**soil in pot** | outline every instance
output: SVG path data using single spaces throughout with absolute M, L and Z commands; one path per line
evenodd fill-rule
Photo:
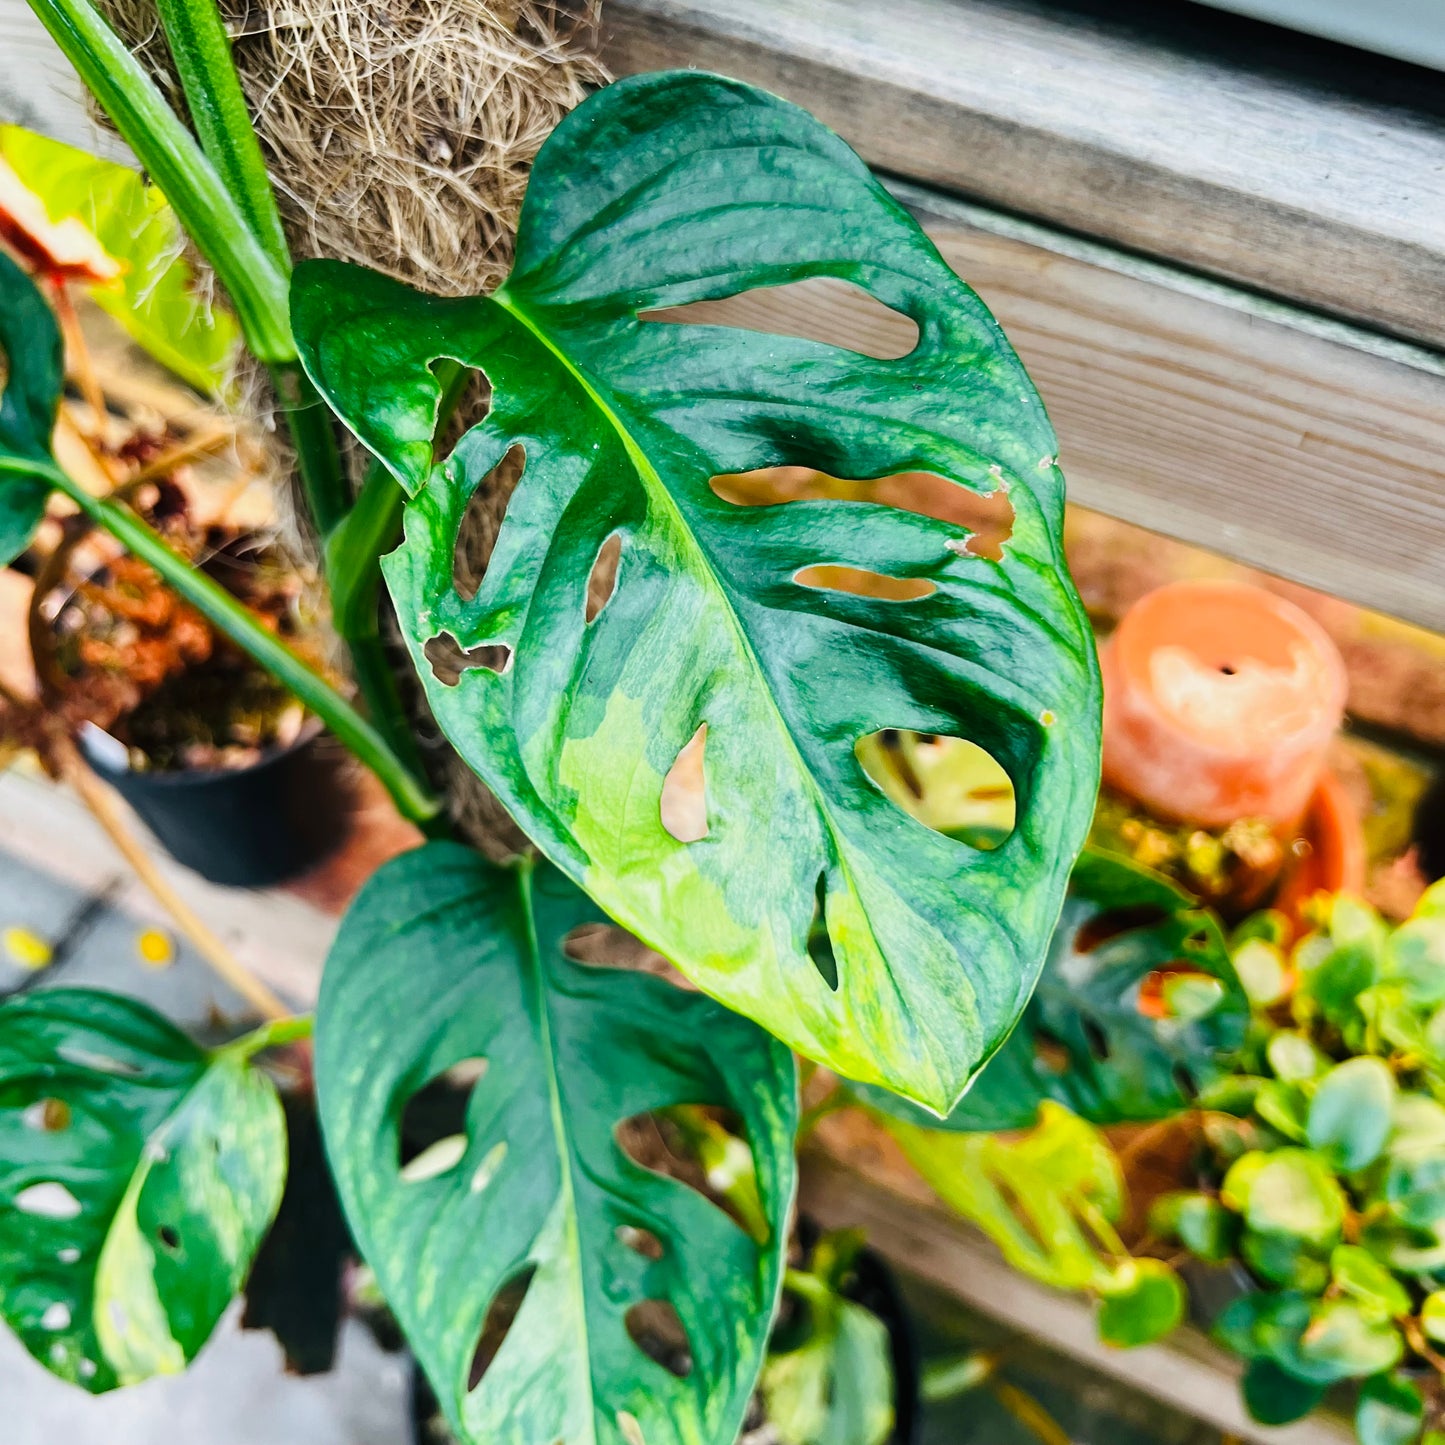
M 76 735 L 91 767 L 119 790 L 173 856 L 215 882 L 259 887 L 295 875 L 321 859 L 342 837 L 348 808 L 337 748 L 319 739 L 320 730 L 286 690 L 165 586 L 151 569 L 100 538 L 77 530 L 56 548 L 37 583 L 30 630 L 41 691 L 41 729 L 58 726 Z M 202 526 L 193 521 L 183 490 L 168 481 L 141 488 L 133 503 L 170 541 L 311 663 L 322 662 L 314 631 L 302 621 L 303 581 L 264 537 L 218 524 Z

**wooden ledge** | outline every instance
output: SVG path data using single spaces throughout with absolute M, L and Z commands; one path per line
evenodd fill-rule
M 1093 1305 L 1082 1296 L 1060 1293 L 1013 1271 L 982 1235 L 934 1201 L 916 1179 L 901 1174 L 887 1161 L 874 1162 L 854 1148 L 846 1159 L 819 1144 L 804 1152 L 800 1208 L 825 1228 L 863 1227 L 871 1247 L 899 1268 L 1042 1344 L 1220 1431 L 1256 1445 L 1354 1445 L 1354 1431 L 1340 1419 L 1320 1412 L 1285 1428 L 1263 1427 L 1248 1417 L 1239 1395 L 1241 1364 L 1188 1326 L 1161 1343 L 1123 1351 L 1103 1344 L 1098 1338 Z
M 1038 386 L 1058 432 L 1070 498 L 1092 509 L 1437 632 L 1445 632 L 1445 360 L 1429 349 L 1389 338 L 913 186 L 897 186 L 951 267 L 974 286 L 1002 323 Z M 692 306 L 688 319 L 804 336 L 876 355 L 898 355 L 912 344 L 914 325 L 847 283 L 821 279 Z
M 842 134 L 876 167 L 1419 340 L 1445 345 L 1445 122 L 1416 69 L 1396 62 L 1341 52 L 1300 36 L 1289 40 L 1289 53 L 1331 52 L 1322 80 L 1294 74 L 1269 51 L 1278 31 L 1211 11 L 1185 36 L 1152 34 L 1135 7 L 1080 3 L 1048 7 L 1026 0 L 608 0 L 606 59 L 618 74 L 685 65 L 716 70 L 758 83 L 805 106 Z M 1234 35 L 1236 56 L 1209 37 Z

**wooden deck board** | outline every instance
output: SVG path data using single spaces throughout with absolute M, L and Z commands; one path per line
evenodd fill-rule
M 806 107 L 842 134 L 875 167 L 1422 340 L 1445 344 L 1445 122 L 1421 71 L 1375 57 L 1336 60 L 1319 77 L 1288 63 L 1313 44 L 1299 37 L 1270 46 L 1268 28 L 1217 15 L 1193 38 L 1154 34 L 1146 25 L 1013 0 L 608 0 L 606 59 L 618 74 L 684 65 L 716 70 L 763 85 Z M 1233 53 L 1207 44 L 1211 32 L 1231 24 L 1249 27 Z

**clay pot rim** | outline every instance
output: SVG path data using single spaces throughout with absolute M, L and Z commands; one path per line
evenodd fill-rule
M 1147 608 L 1151 610 L 1160 600 L 1169 601 L 1183 594 L 1194 593 L 1205 606 L 1210 595 L 1228 594 L 1267 602 L 1286 622 L 1296 627 L 1321 659 L 1332 680 L 1330 717 L 1343 716 L 1348 695 L 1349 676 L 1335 643 L 1319 622 L 1293 601 L 1254 583 L 1222 578 L 1179 579 L 1150 590 L 1134 602 L 1101 646 L 1101 666 L 1107 668 L 1110 655 L 1115 666 L 1125 667 L 1125 647 L 1120 644 L 1131 619 Z M 1131 690 L 1130 705 L 1166 730 L 1177 729 L 1179 720 L 1160 706 L 1151 687 L 1141 687 Z M 1224 761 L 1246 760 L 1254 755 L 1254 750 L 1230 748 L 1191 735 L 1190 746 L 1206 756 Z M 1281 743 L 1306 738 L 1323 730 L 1318 721 L 1281 736 Z M 1330 736 L 1338 729 L 1339 722 L 1332 720 L 1327 731 Z

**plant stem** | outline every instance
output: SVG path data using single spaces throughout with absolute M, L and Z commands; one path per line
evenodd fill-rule
M 314 1030 L 313 1015 L 301 1014 L 272 1019 L 216 1051 L 221 1054 L 234 1055 L 247 1059 L 264 1050 L 302 1041 L 311 1037 Z
M 94 774 L 68 738 L 57 743 L 63 777 L 75 790 L 129 865 L 216 974 L 264 1018 L 275 1020 L 289 1018 L 293 1011 L 264 983 L 236 961 L 208 926 L 185 902 L 161 872 L 150 854 L 138 843 L 125 824 L 111 792 Z
M 104 394 L 96 375 L 80 321 L 64 281 L 56 279 L 51 286 L 51 303 L 62 333 L 68 358 L 83 398 L 94 415 L 93 427 L 96 435 L 102 434 L 108 414 Z
M 283 416 L 297 457 L 297 467 L 311 520 L 323 542 L 345 519 L 351 507 L 350 493 L 339 450 L 333 417 L 298 362 L 271 365 L 270 373 L 277 396 L 279 413 Z
M 232 56 L 230 41 L 214 0 L 157 0 L 157 10 L 182 84 L 193 125 L 204 152 L 246 218 L 253 235 L 282 271 L 290 271 L 290 255 L 273 191 Z
M 249 348 L 266 365 L 295 361 L 296 352 L 289 321 L 287 269 L 280 265 L 247 223 L 247 218 L 188 129 L 173 112 L 145 70 L 87 0 L 30 0 L 31 6 L 178 215 L 185 230 L 216 271 L 234 303 Z
M 354 637 L 346 639 L 351 658 L 353 676 L 371 722 L 386 739 L 400 760 L 416 778 L 427 777 L 426 764 L 411 727 L 409 716 L 379 632 L 374 627 L 370 637 Z M 426 820 L 413 819 L 428 838 L 443 839 L 453 837 L 452 823 L 445 809 L 439 806 L 434 815 Z
M 423 827 L 439 814 L 440 804 L 398 758 L 381 735 L 349 703 L 215 581 L 178 554 L 133 511 L 111 499 L 93 497 L 57 467 L 46 468 L 46 477 L 90 518 L 145 563 L 210 622 L 245 651 L 313 712 L 361 762 L 370 768 L 387 789 L 403 816 Z
M 1012 1417 L 1044 1445 L 1071 1445 L 1071 1438 L 1037 1400 L 1019 1388 L 1004 1380 L 996 1380 L 990 1385 L 994 1395 Z

